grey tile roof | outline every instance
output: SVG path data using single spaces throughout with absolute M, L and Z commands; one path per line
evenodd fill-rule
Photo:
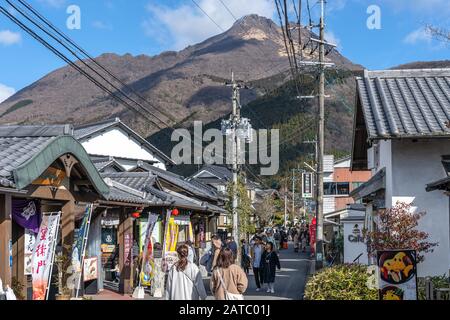
M 4 137 L 0 136 L 0 183 L 4 186 L 10 187 L 14 186 L 13 170 L 17 168 L 43 149 L 46 145 L 52 141 L 56 137 Z
M 364 77 L 356 77 L 359 97 L 362 107 L 369 139 L 405 137 L 450 137 L 450 128 L 448 127 L 450 119 L 450 69 L 418 69 L 411 70 L 365 71 Z
M 181 176 L 171 172 L 157 168 L 144 162 L 139 162 L 138 165 L 142 169 L 152 173 L 162 180 L 164 180 L 185 190 L 197 196 L 213 200 L 217 200 L 217 193 L 212 189 L 205 186 L 201 186 L 197 183 L 192 183 L 186 180 Z
M 120 172 L 125 172 L 126 170 L 122 165 L 113 158 L 111 157 L 107 157 L 99 159 L 93 159 L 91 156 L 91 159 L 98 171 L 101 171 L 110 166 L 114 166 L 118 168 Z
M 203 171 L 207 171 L 216 176 L 220 179 L 227 180 L 231 180 L 232 178 L 232 172 L 231 170 L 224 166 L 214 165 L 207 165 L 203 167 L 198 171 L 198 172 L 193 175 L 194 176 L 200 172 Z
M 144 146 L 163 159 L 165 163 L 173 165 L 175 163 L 165 154 L 125 124 L 118 118 L 114 118 L 116 119 L 111 119 L 100 122 L 85 125 L 81 126 L 75 128 L 74 133 L 75 138 L 82 142 L 94 135 L 101 132 L 113 127 L 117 126 L 132 136 Z
M 105 180 L 111 189 L 110 195 L 108 196 L 107 200 L 133 203 L 139 203 L 143 204 L 164 206 L 169 204 L 164 197 L 162 197 L 148 188 L 156 184 L 156 177 L 148 173 L 138 173 L 123 172 L 119 173 L 102 173 L 101 175 Z

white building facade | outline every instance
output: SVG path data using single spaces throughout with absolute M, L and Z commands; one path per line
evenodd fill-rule
M 425 254 L 425 261 L 418 265 L 418 277 L 449 274 L 450 266 L 450 198 L 442 192 L 427 192 L 426 187 L 430 182 L 441 179 L 445 172 L 441 159 L 450 153 L 450 128 L 446 125 L 450 119 L 450 69 L 430 69 L 428 70 L 396 70 L 372 72 L 366 72 L 363 78 L 357 78 L 358 93 L 357 98 L 357 109 L 355 117 L 352 163 L 353 169 L 368 169 L 372 171 L 373 178 L 352 192 L 352 196 L 363 201 L 366 205 L 365 225 L 369 229 L 375 229 L 378 211 L 393 207 L 398 202 L 412 203 L 412 211 L 428 213 L 420 220 L 418 229 L 429 234 L 428 241 L 438 243 L 433 252 Z

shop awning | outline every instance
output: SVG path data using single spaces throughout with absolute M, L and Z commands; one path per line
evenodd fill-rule
M 429 184 L 426 187 L 426 191 L 428 192 L 438 190 L 450 191 L 450 176 L 445 178 L 444 178 Z

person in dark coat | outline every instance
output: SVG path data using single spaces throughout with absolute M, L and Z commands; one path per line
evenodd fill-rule
M 278 255 L 274 250 L 272 241 L 266 244 L 265 250 L 261 258 L 261 267 L 263 271 L 263 277 L 264 281 L 267 285 L 267 293 L 275 294 L 274 286 L 276 274 L 276 268 L 281 269 L 280 261 L 279 260 Z

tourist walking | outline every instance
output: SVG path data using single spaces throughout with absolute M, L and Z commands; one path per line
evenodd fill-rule
M 262 239 L 259 237 L 255 237 L 255 242 L 253 246 L 252 247 L 251 253 L 253 264 L 252 263 L 253 269 L 253 270 L 256 286 L 256 291 L 260 291 L 261 287 L 261 285 L 263 282 L 263 273 L 261 267 L 261 259 L 264 249 L 264 247 L 262 243 Z
M 233 253 L 235 260 L 237 257 L 237 253 L 238 249 L 237 244 L 234 239 L 234 238 L 230 236 L 230 237 L 227 238 L 226 243 L 226 247 L 230 249 Z
M 301 238 L 301 246 L 302 252 L 305 252 L 306 251 L 307 241 L 307 234 L 305 230 L 303 233 L 302 231 Z
M 188 246 L 189 250 L 188 261 L 192 263 L 195 263 L 196 257 L 195 250 L 191 241 L 189 240 L 184 243 Z
M 225 248 L 220 251 L 216 268 L 213 270 L 211 278 L 210 287 L 213 294 L 216 300 L 243 300 L 243 294 L 246 290 L 248 285 L 248 280 L 246 275 L 239 265 L 234 264 L 235 261 L 233 253 L 229 248 Z
M 188 260 L 189 250 L 187 245 L 180 245 L 177 250 L 179 260 L 173 265 L 168 274 L 165 296 L 165 300 L 205 300 L 207 296 L 202 277 L 198 267 L 193 263 Z
M 215 234 L 212 238 L 210 250 L 204 255 L 201 257 L 200 261 L 200 265 L 204 266 L 209 274 L 210 273 L 211 273 L 214 268 L 215 268 L 220 251 L 221 250 L 223 245 L 221 240 L 219 236 Z
M 251 263 L 250 248 L 245 239 L 242 239 L 241 242 L 241 266 L 247 275 L 248 275 Z
M 275 251 L 272 243 L 268 242 L 266 245 L 265 250 L 261 258 L 261 265 L 264 277 L 264 281 L 267 285 L 267 293 L 275 294 L 274 286 L 276 274 L 276 268 L 281 269 L 281 267 L 277 253 Z

